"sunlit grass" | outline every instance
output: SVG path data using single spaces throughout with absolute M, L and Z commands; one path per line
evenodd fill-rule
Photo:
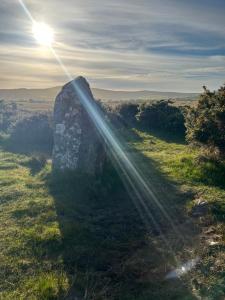
M 209 211 L 207 215 L 194 220 L 202 230 L 199 252 L 201 260 L 197 270 L 192 272 L 192 281 L 194 290 L 200 295 L 209 299 L 223 299 L 225 292 L 225 279 L 224 275 L 225 263 L 225 182 L 225 161 L 221 160 L 216 160 L 205 157 L 204 153 L 201 149 L 188 146 L 189 145 L 165 141 L 163 138 L 158 138 L 149 133 L 135 130 L 135 134 L 140 138 L 131 143 L 137 150 L 142 152 L 152 163 L 160 169 L 161 173 L 165 175 L 172 183 L 178 186 L 181 190 L 190 191 L 193 195 L 188 202 L 182 203 L 182 199 L 180 199 L 180 204 L 186 207 L 186 212 L 190 214 L 192 207 L 196 204 L 196 200 L 208 202 Z
M 86 297 L 86 299 L 133 299 L 138 300 L 157 299 L 194 299 L 191 293 L 178 282 L 165 282 L 163 273 L 171 266 L 168 254 L 159 236 L 148 236 L 140 219 L 114 171 L 109 168 L 102 179 L 95 179 L 72 174 L 62 177 L 51 177 L 51 164 L 45 164 L 37 158 L 1 151 L 0 157 L 0 299 L 62 299 L 68 295 Z M 220 299 L 224 289 L 223 269 L 224 265 L 223 247 L 224 235 L 224 187 L 218 175 L 223 173 L 223 166 L 203 159 L 199 164 L 199 151 L 184 144 L 166 141 L 150 134 L 136 131 L 136 139 L 129 135 L 129 144 L 143 154 L 144 161 L 140 161 L 140 167 L 151 168 L 156 188 L 162 185 L 160 173 L 179 189 L 192 191 L 189 198 L 185 199 L 175 196 L 176 203 L 189 212 L 194 204 L 195 197 L 200 197 L 210 203 L 211 210 L 207 220 L 194 220 L 205 230 L 212 231 L 220 242 L 214 246 L 209 246 L 207 239 L 212 238 L 205 235 L 205 240 L 200 249 L 201 263 L 190 275 L 192 287 L 201 295 L 209 294 L 212 300 Z M 176 244 L 176 237 L 169 232 L 167 238 Z M 32 173 L 34 164 L 37 171 Z M 162 253 L 168 260 L 162 259 Z
M 47 255 L 50 250 L 54 252 L 56 247 L 61 243 L 61 236 L 56 217 L 54 202 L 40 178 L 31 176 L 29 168 L 23 166 L 31 159 L 29 157 L 3 152 L 1 152 L 0 175 L 0 254 L 1 267 L 0 274 L 1 279 L 0 288 L 0 299 L 56 299 L 59 295 L 68 290 L 68 281 L 65 273 L 62 272 L 63 267 L 61 259 L 56 256 L 54 263 L 51 256 Z

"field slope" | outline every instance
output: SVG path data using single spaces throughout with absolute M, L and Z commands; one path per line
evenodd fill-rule
M 4 150 L 5 141 L 1 138 L 0 168 L 0 299 L 47 299 L 118 299 L 122 300 L 173 299 L 224 299 L 225 287 L 224 263 L 225 259 L 224 249 L 225 245 L 224 228 L 225 196 L 224 171 L 224 163 L 216 164 L 201 158 L 199 151 L 188 147 L 182 142 L 136 130 L 127 140 L 142 169 L 158 195 L 167 201 L 166 206 L 186 240 L 182 245 L 173 231 L 167 228 L 167 224 L 160 215 L 155 215 L 161 224 L 163 233 L 179 261 L 184 262 L 191 258 L 198 258 L 198 262 L 194 269 L 180 279 L 166 280 L 165 277 L 174 265 L 173 255 L 165 245 L 161 234 L 156 231 L 148 232 L 122 184 L 114 170 L 109 165 L 101 178 L 93 178 L 76 174 L 69 174 L 65 177 L 52 176 L 50 162 L 43 166 L 37 158 L 26 155 L 17 154 Z M 197 205 L 204 202 L 205 209 L 199 211 Z

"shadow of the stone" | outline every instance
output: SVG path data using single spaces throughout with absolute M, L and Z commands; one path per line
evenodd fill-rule
M 60 248 L 60 254 L 63 258 L 65 269 L 71 281 L 71 291 L 67 297 L 71 300 L 76 289 L 76 295 L 86 299 L 170 299 L 196 299 L 180 280 L 166 281 L 165 276 L 171 269 L 174 262 L 174 255 L 178 255 L 182 259 L 188 259 L 183 251 L 187 246 L 174 232 L 172 233 L 170 226 L 155 205 L 152 205 L 152 212 L 161 229 L 161 233 L 152 225 L 153 230 L 149 233 L 143 223 L 141 218 L 133 204 L 119 176 L 111 164 L 107 164 L 102 175 L 96 178 L 82 174 L 75 173 L 53 174 L 45 180 L 54 199 L 58 221 L 62 237 L 62 244 Z M 162 175 L 151 161 L 139 153 L 129 150 L 133 161 L 138 164 L 143 174 L 151 183 L 151 187 L 161 200 L 161 204 L 170 216 L 176 226 L 183 228 L 183 234 L 191 234 L 191 238 L 198 234 L 191 223 L 186 229 L 186 221 L 181 208 L 192 195 L 188 193 L 182 193 L 177 186 Z M 161 237 L 162 232 L 175 252 L 171 252 L 165 245 Z M 186 242 L 190 248 L 190 236 L 186 237 Z

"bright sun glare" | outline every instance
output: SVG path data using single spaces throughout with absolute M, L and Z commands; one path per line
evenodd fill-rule
M 46 24 L 42 22 L 34 22 L 32 28 L 33 34 L 38 43 L 44 46 L 48 46 L 49 48 L 53 42 L 54 38 L 54 34 L 52 29 Z

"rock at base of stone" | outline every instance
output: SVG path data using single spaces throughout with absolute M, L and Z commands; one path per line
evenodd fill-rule
M 96 104 L 88 83 L 85 78 L 79 77 L 72 81 L 66 84 L 56 98 L 54 109 L 54 135 L 53 158 L 53 170 L 65 171 L 68 170 L 73 171 L 78 170 L 84 173 L 95 174 L 101 172 L 105 158 L 104 144 L 88 114 L 81 103 L 73 84 L 79 84 L 92 101 Z

